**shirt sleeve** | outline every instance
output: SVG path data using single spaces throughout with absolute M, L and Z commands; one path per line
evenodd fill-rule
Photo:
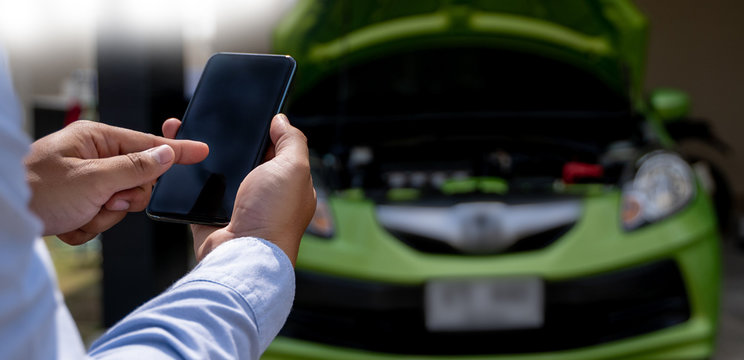
M 0 359 L 81 359 L 84 355 L 84 349 L 77 330 L 58 289 L 51 260 L 43 242 L 39 237 L 42 231 L 42 223 L 30 210 L 28 204 L 32 193 L 25 180 L 25 169 L 21 160 L 28 150 L 30 141 L 22 128 L 22 114 L 13 90 L 7 59 L 0 46 L 0 250 Z
M 252 238 L 240 238 L 218 246 L 190 273 L 165 292 L 139 308 L 112 328 L 91 347 L 90 355 L 94 357 L 135 359 L 192 358 L 204 359 L 243 358 L 257 359 L 284 324 L 294 298 L 294 274 L 290 261 L 278 247 L 264 240 Z M 0 215 L 0 324 L 0 359 L 80 359 L 85 356 L 82 342 L 57 285 L 51 260 L 40 235 L 44 226 L 28 207 L 31 193 L 25 178 L 25 169 L 22 161 L 31 141 L 22 129 L 21 112 L 13 90 L 6 57 L 0 47 Z
M 268 241 L 254 238 L 239 238 L 220 245 L 204 258 L 195 269 L 163 293 L 145 304 L 119 322 L 92 345 L 89 355 L 95 358 L 143 358 L 232 359 L 237 358 L 258 359 L 282 327 L 289 313 L 294 297 L 294 272 L 290 261 L 283 251 Z

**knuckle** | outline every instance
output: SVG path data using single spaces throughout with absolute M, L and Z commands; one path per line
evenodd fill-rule
M 92 122 L 88 120 L 78 120 L 73 122 L 68 125 L 70 127 L 83 127 L 90 126 Z
M 306 180 L 311 178 L 311 168 L 309 162 L 301 160 L 291 162 L 291 168 L 292 176 L 301 179 Z
M 305 159 L 301 159 L 303 160 L 297 161 L 295 166 L 298 172 L 304 173 L 310 175 L 311 169 L 310 162 Z
M 87 120 L 77 120 L 68 125 L 69 129 L 70 128 L 82 130 L 92 130 L 100 126 L 101 124 L 93 121 Z
M 306 136 L 303 132 L 298 129 L 294 128 L 293 131 L 295 134 L 295 136 L 297 139 L 299 141 L 306 145 L 307 145 L 308 141 L 307 137 Z
M 130 153 L 126 154 L 127 159 L 131 162 L 131 163 L 136 172 L 141 173 L 145 173 L 147 169 L 147 161 L 146 161 L 141 153 Z

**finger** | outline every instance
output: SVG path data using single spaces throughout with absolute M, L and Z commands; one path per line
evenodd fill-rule
M 70 245 L 80 245 L 85 243 L 92 239 L 103 231 L 107 230 L 119 222 L 125 217 L 127 213 L 123 211 L 109 211 L 103 208 L 90 222 L 77 229 L 57 236 L 61 240 Z
M 150 198 L 152 190 L 152 183 L 147 183 L 140 186 L 133 188 L 117 192 L 104 204 L 104 208 L 110 211 L 122 211 L 135 212 L 142 211 L 146 208 Z
M 113 226 L 121 221 L 128 213 L 124 211 L 110 211 L 105 209 L 101 209 L 97 215 L 89 222 L 78 229 L 80 231 L 90 234 L 98 234 L 109 229 Z
M 173 150 L 175 154 L 175 162 L 181 164 L 191 164 L 199 162 L 205 159 L 209 151 L 208 147 L 205 143 L 189 140 L 179 140 L 169 139 L 128 129 L 98 123 L 87 124 L 96 128 L 94 131 L 104 136 L 95 137 L 95 141 L 99 142 L 96 147 L 103 150 L 103 154 L 99 153 L 99 157 L 108 157 L 142 151 L 162 145 L 169 145 Z
M 174 139 L 181 125 L 181 121 L 174 118 L 170 118 L 165 121 L 162 126 L 163 137 L 170 139 Z
M 98 234 L 90 234 L 78 229 L 66 233 L 57 235 L 58 238 L 64 242 L 70 245 L 80 245 L 85 243 L 89 241 L 94 238 Z
M 144 185 L 153 181 L 173 165 L 175 157 L 174 151 L 169 145 L 163 145 L 144 151 L 100 159 L 88 160 L 91 164 L 86 168 L 91 169 L 85 176 L 91 185 L 101 190 L 102 196 L 106 196 L 107 202 L 114 193 Z
M 274 144 L 275 157 L 283 157 L 293 161 L 300 160 L 309 161 L 309 152 L 307 143 L 307 139 L 301 131 L 290 125 L 287 117 L 283 114 L 277 114 L 272 121 L 270 129 L 270 133 L 271 139 Z

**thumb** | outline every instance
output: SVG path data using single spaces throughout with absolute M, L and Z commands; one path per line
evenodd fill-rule
M 301 159 L 308 159 L 309 153 L 307 143 L 307 139 L 301 131 L 291 125 L 284 114 L 277 114 L 272 121 L 270 129 L 270 136 L 275 146 L 275 156 L 286 157 L 294 160 Z
M 154 180 L 171 167 L 174 162 L 175 156 L 174 150 L 168 145 L 162 145 L 143 151 L 94 160 L 97 161 L 95 173 L 96 180 L 101 182 L 105 191 L 110 192 L 110 194 L 127 189 L 133 188 Z

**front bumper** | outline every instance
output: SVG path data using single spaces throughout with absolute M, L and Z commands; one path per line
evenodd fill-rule
M 449 332 L 430 332 L 424 327 L 424 286 L 407 286 L 357 281 L 298 271 L 295 305 L 282 331 L 283 336 L 337 346 L 385 353 L 427 355 L 464 355 L 545 352 L 558 351 L 595 345 L 648 333 L 683 323 L 691 317 L 688 299 L 680 272 L 674 261 L 666 260 L 605 274 L 572 280 L 546 283 L 545 293 L 544 324 L 538 329 L 520 330 Z
M 669 359 L 698 359 L 712 356 L 717 318 L 720 262 L 717 236 L 707 200 L 703 198 L 696 200 L 686 211 L 663 223 L 627 235 L 620 230 L 592 229 L 597 221 L 588 221 L 599 214 L 588 211 L 614 202 L 611 196 L 589 201 L 582 222 L 554 245 L 534 253 L 506 255 L 495 261 L 495 257 L 469 257 L 467 262 L 474 271 L 456 271 L 452 276 L 511 276 L 523 274 L 538 274 L 546 281 L 545 322 L 542 328 L 527 330 L 452 333 L 428 333 L 423 325 L 423 284 L 428 279 L 445 275 L 452 256 L 436 256 L 414 253 L 403 256 L 425 257 L 441 266 L 427 268 L 431 276 L 412 281 L 385 279 L 385 275 L 396 262 L 383 269 L 368 267 L 375 257 L 368 253 L 368 261 L 357 262 L 353 268 L 368 269 L 365 277 L 334 274 L 337 266 L 319 270 L 313 260 L 298 266 L 298 287 L 294 310 L 280 336 L 263 357 L 267 359 L 384 359 L 396 358 L 549 359 L 609 359 L 620 358 Z M 332 255 L 363 245 L 331 240 L 323 244 L 311 240 L 309 248 L 301 257 L 313 252 L 316 245 L 326 246 L 326 264 L 339 260 Z M 612 237 L 614 241 L 624 241 L 627 249 L 617 245 L 582 245 L 579 259 L 573 246 L 586 241 L 601 243 Z M 509 259 L 516 257 L 521 261 L 513 264 L 534 263 L 530 272 L 509 270 Z M 647 246 L 646 251 L 638 252 L 638 244 Z M 400 271 L 395 273 L 410 276 L 411 272 Z M 397 251 L 411 251 L 408 247 Z

